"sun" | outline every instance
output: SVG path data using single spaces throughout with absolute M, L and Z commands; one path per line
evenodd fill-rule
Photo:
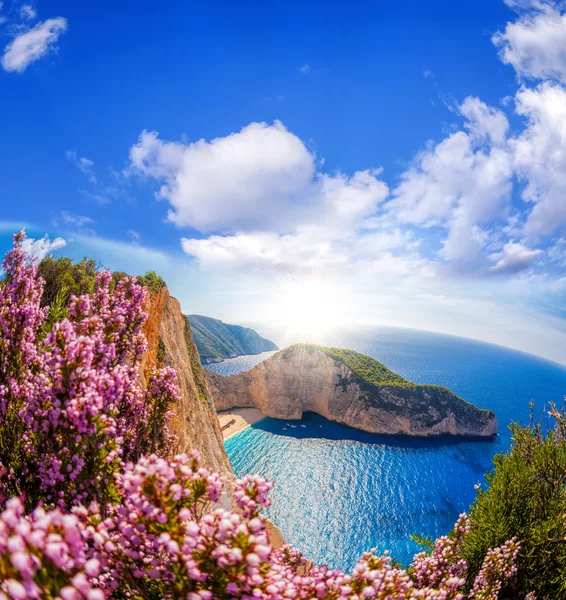
M 280 326 L 284 327 L 289 336 L 306 341 L 318 341 L 328 334 L 332 332 L 343 317 L 344 306 L 340 292 L 331 281 L 312 276 L 299 278 L 289 278 L 282 281 L 278 296 L 277 319 Z

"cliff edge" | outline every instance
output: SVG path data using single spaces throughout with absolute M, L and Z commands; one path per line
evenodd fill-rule
M 233 481 L 234 475 L 223 445 L 223 438 L 211 395 L 188 322 L 182 313 L 179 302 L 170 295 L 167 287 L 162 287 L 159 291 L 148 293 L 145 306 L 148 318 L 144 326 L 144 333 L 148 342 L 148 348 L 142 359 L 141 371 L 145 376 L 154 366 L 170 366 L 176 369 L 181 393 L 181 400 L 173 406 L 170 428 L 177 438 L 173 453 L 181 453 L 196 449 L 200 451 L 202 464 L 211 470 L 222 474 L 225 482 L 229 484 Z
M 497 421 L 494 412 L 481 409 L 465 401 L 446 388 L 429 385 L 418 385 L 404 379 L 370 357 L 348 350 L 303 344 L 286 348 L 247 372 L 225 377 L 206 370 L 206 375 L 217 411 L 239 407 L 256 407 L 269 417 L 288 420 L 300 419 L 304 412 L 314 412 L 330 420 L 371 433 L 425 437 L 443 435 L 484 438 L 494 437 L 497 433 Z

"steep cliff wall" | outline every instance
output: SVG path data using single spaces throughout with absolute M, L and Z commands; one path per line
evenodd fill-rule
M 237 407 L 256 407 L 268 416 L 281 419 L 301 419 L 303 412 L 315 412 L 330 420 L 372 433 L 420 436 L 450 435 L 476 437 L 493 437 L 497 432 L 497 423 L 494 413 L 480 409 L 466 402 L 445 388 L 411 384 L 368 357 L 348 351 L 350 357 L 358 357 L 364 365 L 375 363 L 375 368 L 394 380 L 389 384 L 373 384 L 346 365 L 344 361 L 317 347 L 300 345 L 283 350 L 246 373 L 224 377 L 210 371 L 206 373 L 217 411 Z
M 200 451 L 203 464 L 212 470 L 221 472 L 225 481 L 229 483 L 235 478 L 223 445 L 223 439 L 210 392 L 188 322 L 181 312 L 180 304 L 175 298 L 171 297 L 166 287 L 155 293 L 148 293 L 145 308 L 148 318 L 144 327 L 144 333 L 148 341 L 148 349 L 142 360 L 142 371 L 146 373 L 155 366 L 170 366 L 176 369 L 182 396 L 181 401 L 174 406 L 170 427 L 177 437 L 177 442 L 173 452 L 178 453 L 196 449 Z

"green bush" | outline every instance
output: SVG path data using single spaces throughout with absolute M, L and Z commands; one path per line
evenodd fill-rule
M 523 598 L 532 591 L 538 600 L 566 600 L 566 422 L 563 414 L 553 409 L 550 414 L 552 421 L 523 427 L 516 424 L 512 424 L 513 444 L 509 452 L 495 457 L 495 469 L 486 477 L 488 486 L 485 491 L 480 488 L 470 512 L 470 531 L 463 545 L 463 556 L 468 562 L 471 574 L 477 574 L 487 550 L 496 546 L 516 535 L 521 545 L 517 575 L 509 587 L 502 592 L 501 598 Z
M 64 289 L 68 296 L 72 295 L 91 294 L 95 288 L 96 277 L 101 267 L 100 263 L 92 259 L 84 258 L 80 261 L 74 262 L 69 257 L 54 258 L 48 255 L 40 263 L 38 268 L 39 274 L 45 281 L 44 292 L 41 301 L 42 306 L 51 306 Z
M 148 271 L 142 276 L 138 276 L 138 282 L 147 288 L 152 292 L 156 293 L 160 291 L 166 284 L 164 280 L 157 274 L 153 271 Z
M 57 307 L 57 314 L 52 316 L 56 321 L 65 315 L 61 312 L 66 305 L 71 295 L 91 294 L 95 288 L 96 278 L 102 266 L 99 262 L 85 257 L 80 261 L 74 262 L 68 257 L 55 258 L 48 256 L 39 263 L 38 272 L 45 281 L 44 292 L 41 302 L 42 306 Z M 164 280 L 153 271 L 147 271 L 144 275 L 136 277 L 139 283 L 153 292 L 157 292 L 166 285 Z M 112 275 L 114 285 L 128 274 L 116 270 Z

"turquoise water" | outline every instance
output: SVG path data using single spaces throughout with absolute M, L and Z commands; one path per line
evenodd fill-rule
M 494 441 L 469 442 L 446 439 L 430 441 L 367 434 L 328 421 L 314 414 L 306 414 L 302 422 L 286 422 L 267 418 L 228 439 L 225 446 L 237 474 L 258 473 L 274 481 L 273 505 L 267 512 L 288 541 L 317 563 L 349 570 L 363 551 L 376 547 L 381 551 L 386 549 L 401 562 L 408 563 L 418 548 L 409 538 L 411 533 L 435 536 L 448 531 L 460 512 L 466 510 L 475 497 L 475 484 L 481 484 L 495 454 L 506 450 L 510 444 L 509 423 L 513 420 L 525 423 L 529 420 L 529 400 L 535 400 L 538 412 L 549 401 L 561 403 L 566 392 L 566 368 L 519 352 L 455 337 L 399 329 L 384 328 L 363 333 L 341 335 L 332 339 L 333 345 L 351 348 L 372 356 L 403 376 L 415 382 L 445 385 L 464 398 L 482 407 L 494 410 L 498 417 L 500 433 Z M 230 364 L 232 373 L 250 367 L 250 360 Z

